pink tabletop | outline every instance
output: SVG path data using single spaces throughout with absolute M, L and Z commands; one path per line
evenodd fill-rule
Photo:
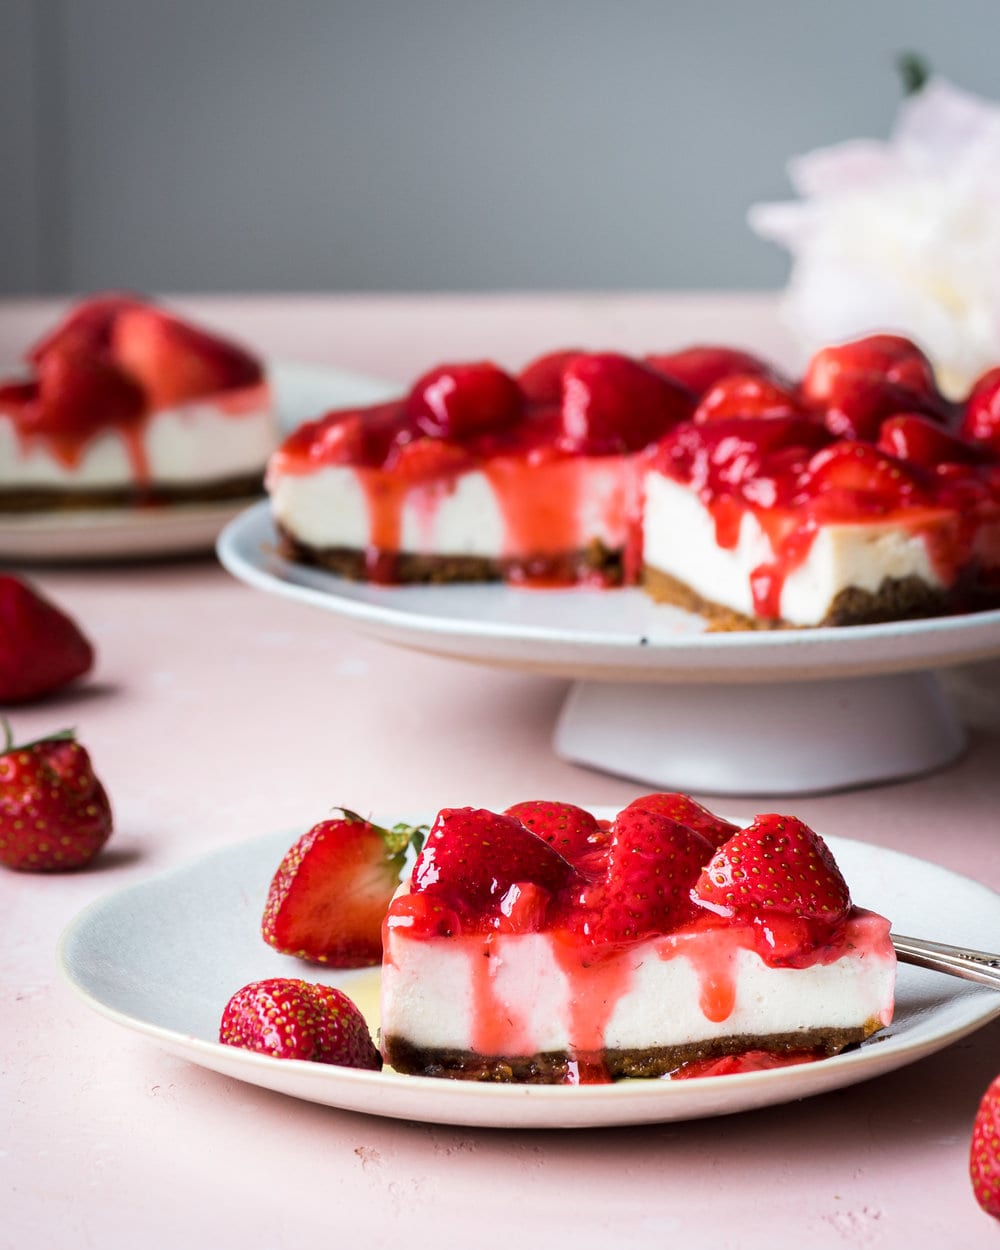
M 622 804 L 641 788 L 558 760 L 551 749 L 553 722 L 568 684 L 561 680 L 463 664 L 379 644 L 331 615 L 246 588 L 208 558 L 135 567 L 32 569 L 38 584 L 77 616 L 100 650 L 95 679 L 78 693 L 16 714 L 18 737 L 76 724 L 113 799 L 118 829 L 92 869 L 60 878 L 1 872 L 0 1172 L 3 1196 L 0 1247 L 303 1247 L 316 1238 L 361 1247 L 469 1245 L 507 1250 L 513 1233 L 550 1246 L 594 1247 L 678 1244 L 719 1247 L 968 1247 L 995 1244 L 1000 1232 L 973 1200 L 967 1177 L 968 1138 L 977 1100 L 1000 1068 L 1000 1022 L 890 1076 L 797 1103 L 720 1119 L 623 1129 L 516 1131 L 460 1129 L 370 1117 L 298 1101 L 202 1070 L 88 1010 L 59 977 L 54 950 L 63 928 L 90 900 L 207 852 L 267 833 L 305 829 L 339 801 L 361 810 L 415 812 L 458 803 L 491 806 L 544 795 L 586 804 Z M 627 295 L 178 298 L 178 308 L 253 342 L 270 358 L 328 364 L 403 382 L 439 359 L 488 356 L 514 366 L 545 349 L 573 345 L 643 351 L 707 339 L 745 344 L 794 360 L 769 297 Z M 949 672 L 947 684 L 971 736 L 961 762 L 935 775 L 850 793 L 794 799 L 708 800 L 729 811 L 790 809 L 824 832 L 903 850 L 1000 888 L 1000 663 L 987 662 Z M 0 360 L 13 359 L 56 312 L 52 302 L 0 304 Z

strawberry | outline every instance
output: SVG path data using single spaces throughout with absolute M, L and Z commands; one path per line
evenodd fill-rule
M 918 470 L 864 442 L 838 441 L 818 451 L 809 461 L 800 479 L 799 486 L 801 497 L 822 503 L 824 512 L 829 515 L 884 514 L 899 507 L 924 502 L 926 482 Z
M 335 988 L 291 978 L 274 978 L 245 985 L 231 997 L 223 1012 L 219 1033 L 220 1043 L 283 1059 L 295 1059 L 377 1071 L 382 1067 L 381 1057 L 373 1042 L 366 1022 L 360 1010 L 346 994 Z
M 588 455 L 613 454 L 640 450 L 658 439 L 691 414 L 693 403 L 689 390 L 650 367 L 628 357 L 613 353 L 579 355 L 567 364 L 563 374 L 561 445 L 568 451 Z
M 0 755 L 0 863 L 21 871 L 55 872 L 76 869 L 90 862 L 108 839 L 112 830 L 112 814 L 106 792 L 94 773 L 87 751 L 75 739 L 72 731 L 64 731 L 22 746 L 13 746 L 9 725 L 4 724 L 6 742 Z
M 1000 367 L 995 367 L 983 374 L 974 385 L 967 399 L 959 427 L 960 437 L 982 445 L 1000 456 Z
M 572 804 L 553 801 L 536 800 L 518 803 L 506 809 L 504 815 L 518 820 L 536 835 L 552 846 L 570 863 L 579 866 L 582 861 L 588 863 L 599 857 L 610 840 L 609 832 L 590 812 Z
M 802 392 L 807 401 L 818 406 L 826 406 L 836 401 L 847 378 L 866 379 L 871 383 L 884 382 L 925 396 L 936 396 L 937 390 L 933 368 L 925 354 L 910 340 L 902 336 L 887 334 L 874 334 L 844 343 L 826 347 L 817 352 L 808 362 L 802 381 Z
M 562 380 L 565 369 L 569 362 L 582 353 L 582 349 L 566 349 L 545 354 L 531 361 L 519 374 L 517 380 L 523 394 L 529 403 L 548 406 L 560 404 L 562 395 Z
M 732 374 L 753 375 L 776 378 L 770 364 L 747 351 L 714 345 L 696 345 L 672 353 L 649 355 L 644 359 L 649 366 L 678 382 L 700 398 L 719 381 Z
M 738 831 L 719 848 L 698 879 L 692 894 L 700 903 L 718 914 L 748 919 L 773 913 L 834 924 L 846 917 L 851 905 L 848 888 L 824 840 L 795 817 L 766 814 L 757 816 L 748 828 Z
M 717 816 L 688 796 L 680 793 L 656 793 L 637 798 L 627 805 L 622 811 L 642 810 L 666 817 L 698 833 L 707 839 L 716 848 L 738 830 L 738 826 Z
M 87 673 L 93 667 L 94 653 L 92 645 L 71 618 L 22 580 L 11 575 L 0 574 L 0 704 L 13 704 L 31 701 L 61 688 Z
M 30 349 L 26 357 L 37 366 L 42 359 L 51 352 L 82 351 L 90 355 L 100 355 L 106 352 L 110 344 L 113 326 L 119 313 L 129 307 L 141 306 L 141 301 L 135 296 L 121 292 L 111 292 L 93 296 L 77 304 L 59 324 Z
M 470 453 L 462 444 L 450 442 L 440 438 L 419 437 L 393 448 L 390 452 L 386 462 L 386 468 L 410 482 L 454 479 L 456 475 L 469 469 L 473 463 Z
M 518 422 L 523 413 L 524 398 L 516 381 L 492 362 L 479 361 L 470 363 L 441 365 L 420 377 L 409 393 L 405 406 L 406 414 L 425 434 L 460 440 L 480 434 L 509 428 Z
M 712 853 L 712 844 L 699 833 L 663 815 L 632 806 L 620 812 L 613 823 L 606 879 L 581 896 L 583 907 L 577 923 L 597 942 L 637 941 L 650 934 L 668 932 L 695 919 L 701 913 L 691 898 L 691 889 Z
M 982 1098 L 974 1120 L 970 1149 L 970 1175 L 976 1200 L 986 1213 L 1000 1219 L 1000 1076 L 992 1081 Z
M 455 912 L 465 929 L 498 928 L 505 909 L 509 910 L 515 887 L 519 893 L 526 882 L 553 896 L 575 876 L 573 867 L 559 852 L 513 817 L 470 807 L 440 810 L 415 865 L 410 889 L 416 894 L 428 892 Z M 541 922 L 536 895 L 535 918 Z
M 983 463 L 988 457 L 984 449 L 950 433 L 940 425 L 919 414 L 906 413 L 893 416 L 882 422 L 878 435 L 877 448 L 896 458 L 930 470 L 942 464 L 970 464 Z
M 252 386 L 262 382 L 263 374 L 258 360 L 238 346 L 151 306 L 134 306 L 119 310 L 111 334 L 111 352 L 113 360 L 141 385 L 153 410 L 167 408 L 227 390 Z
M 37 391 L 34 399 L 22 407 L 19 423 L 25 432 L 77 440 L 109 426 L 128 426 L 140 421 L 145 411 L 146 401 L 142 390 L 127 374 L 110 362 L 95 356 L 53 348 L 47 351 L 37 364 Z
M 380 963 L 382 952 L 381 928 L 390 900 L 398 885 L 408 846 L 419 841 L 424 831 L 402 825 L 388 831 L 344 808 L 341 817 L 320 822 L 299 838 L 284 856 L 272 880 L 262 920 L 262 933 L 266 942 L 283 953 L 335 967 L 361 967 Z
M 762 375 L 741 373 L 728 375 L 711 386 L 700 399 L 691 419 L 698 423 L 705 423 L 728 418 L 764 418 L 793 417 L 801 413 L 800 405 L 792 391 Z

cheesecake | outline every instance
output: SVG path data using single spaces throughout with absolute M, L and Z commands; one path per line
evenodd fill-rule
M 700 613 L 713 629 L 847 625 L 968 611 L 1000 604 L 1000 370 L 990 371 L 963 405 L 944 400 L 925 355 L 898 336 L 875 335 L 818 352 L 799 379 L 791 380 L 766 361 L 740 349 L 706 345 L 640 358 L 570 349 L 538 358 L 515 376 L 488 362 L 442 366 L 421 377 L 402 400 L 369 408 L 326 414 L 293 433 L 270 459 L 266 482 L 285 554 L 350 578 L 386 583 L 502 580 L 536 586 L 642 586 L 651 597 Z
M 83 301 L 27 353 L 20 371 L 0 381 L 0 511 L 9 512 L 241 498 L 261 493 L 265 463 L 278 442 L 276 418 L 268 381 L 261 360 L 242 347 L 134 296 L 109 294 Z
M 604 1083 L 630 1077 L 675 1079 L 704 1073 L 723 1060 L 731 1071 L 823 1059 L 865 1041 L 892 1021 L 896 962 L 886 918 L 856 905 L 824 839 L 793 817 L 765 812 L 744 829 L 728 823 L 681 794 L 659 794 L 637 799 L 607 822 L 572 804 L 530 801 L 498 813 L 469 808 L 442 809 L 410 874 L 390 904 L 383 930 L 381 1046 L 385 1062 L 399 1072 L 462 1080 L 565 1084 Z

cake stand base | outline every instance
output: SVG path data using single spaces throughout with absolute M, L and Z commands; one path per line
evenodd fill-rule
M 664 789 L 723 795 L 798 794 L 837 790 L 919 775 L 955 761 L 966 740 L 936 676 L 927 671 L 844 679 L 778 682 L 766 684 L 649 684 L 578 682 L 570 689 L 555 730 L 554 749 L 563 759 Z

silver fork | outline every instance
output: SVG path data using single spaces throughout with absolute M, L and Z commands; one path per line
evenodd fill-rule
M 941 972 L 967 980 L 984 984 L 1000 989 L 1000 954 L 991 953 L 914 938 L 893 933 L 891 936 L 899 961 L 931 970 Z

